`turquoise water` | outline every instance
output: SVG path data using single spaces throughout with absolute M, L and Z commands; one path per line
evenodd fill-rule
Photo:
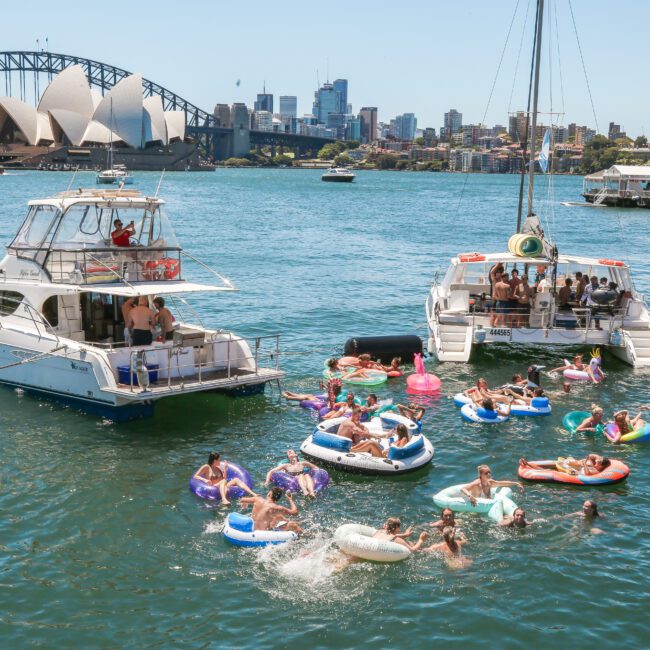
M 463 422 L 450 397 L 480 375 L 498 384 L 533 360 L 551 366 L 561 361 L 559 353 L 542 347 L 527 354 L 501 350 L 485 351 L 472 366 L 428 366 L 443 379 L 442 396 L 421 399 L 426 406 L 425 429 L 436 449 L 433 465 L 414 475 L 388 480 L 333 473 L 333 486 L 314 503 L 297 502 L 309 537 L 286 547 L 252 552 L 227 546 L 218 532 L 226 510 L 207 506 L 187 491 L 187 480 L 213 448 L 248 468 L 259 482 L 288 447 L 299 447 L 312 425 L 307 411 L 285 404 L 274 390 L 249 400 L 200 395 L 160 404 L 154 419 L 119 426 L 0 388 L 0 637 L 5 648 L 27 645 L 94 647 L 424 647 L 443 640 L 455 647 L 519 647 L 648 645 L 644 607 L 650 603 L 649 555 L 650 445 L 613 448 L 603 439 L 567 435 L 561 428 L 562 414 L 597 401 L 610 413 L 616 407 L 633 407 L 647 399 L 647 374 L 605 356 L 610 378 L 604 387 L 581 386 L 554 399 L 552 417 L 520 419 L 490 430 Z M 189 252 L 233 279 L 241 293 L 194 298 L 208 326 L 229 327 L 241 334 L 281 333 L 286 389 L 313 391 L 324 360 L 350 336 L 425 332 L 423 303 L 435 271 L 444 271 L 452 253 L 503 250 L 513 229 L 518 178 L 506 176 L 360 172 L 352 186 L 320 183 L 319 172 L 288 170 L 238 170 L 166 175 L 161 189 L 181 243 Z M 605 452 L 628 462 L 632 474 L 625 485 L 588 490 L 532 485 L 514 498 L 537 524 L 524 531 L 497 529 L 485 519 L 461 517 L 472 566 L 452 571 L 439 558 L 421 555 L 394 566 L 360 563 L 336 574 L 330 561 L 332 531 L 348 520 L 377 525 L 394 514 L 419 531 L 437 514 L 430 497 L 444 486 L 473 479 L 478 463 L 489 462 L 497 478 L 515 479 L 518 457 L 540 458 Z M 637 288 L 647 292 L 650 282 L 648 212 L 561 207 L 556 202 L 554 231 L 561 250 L 624 259 L 634 265 Z M 25 202 L 67 188 L 72 174 L 16 172 L 0 178 L 0 226 L 8 241 L 26 213 Z M 595 499 L 606 516 L 599 535 L 566 514 L 577 511 L 585 498 Z M 579 200 L 580 178 L 556 178 L 556 201 Z M 405 382 L 398 378 L 378 394 L 404 401 Z M 137 173 L 138 187 L 154 193 L 158 175 Z M 91 175 L 79 175 L 73 186 L 95 182 Z M 559 391 L 559 382 L 546 378 L 546 385 Z

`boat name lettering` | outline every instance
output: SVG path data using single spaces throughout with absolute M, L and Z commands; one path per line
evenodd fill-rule
M 492 336 L 505 336 L 509 337 L 511 334 L 511 329 L 509 328 L 491 328 L 489 331 L 489 335 Z
M 32 269 L 20 269 L 19 273 L 20 277 L 33 277 L 37 278 L 40 277 L 40 272 L 36 270 Z
M 78 370 L 84 372 L 88 372 L 89 369 L 87 365 L 83 364 L 76 363 L 73 361 L 70 362 L 72 370 Z

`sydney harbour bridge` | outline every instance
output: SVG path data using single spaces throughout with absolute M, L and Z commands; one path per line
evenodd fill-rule
M 132 73 L 121 68 L 86 58 L 46 51 L 13 51 L 0 53 L 0 89 L 4 77 L 4 90 L 6 95 L 25 101 L 30 96 L 37 102 L 41 91 L 54 76 L 69 66 L 82 65 L 90 86 L 96 88 L 103 94 Z M 160 96 L 164 110 L 184 111 L 186 125 L 185 134 L 196 142 L 200 155 L 207 160 L 222 160 L 233 155 L 242 155 L 243 151 L 239 150 L 233 128 L 220 125 L 212 113 L 202 109 L 157 83 L 143 78 L 143 93 L 145 97 Z M 277 132 L 250 130 L 245 141 L 251 147 L 266 145 L 274 148 L 293 150 L 297 156 L 308 154 L 314 156 L 323 145 L 335 140 L 326 138 Z

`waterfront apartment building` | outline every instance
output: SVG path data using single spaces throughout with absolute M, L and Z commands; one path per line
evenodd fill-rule
M 441 130 L 441 140 L 450 141 L 454 135 L 460 133 L 462 125 L 462 114 L 455 109 L 451 109 L 446 113 L 444 115 L 444 124 Z
M 279 101 L 280 107 L 279 106 L 280 113 L 281 118 L 290 117 L 297 118 L 297 96 L 279 96 Z
M 364 143 L 369 143 L 375 140 L 377 136 L 378 110 L 377 107 L 362 107 L 359 112 L 361 141 Z

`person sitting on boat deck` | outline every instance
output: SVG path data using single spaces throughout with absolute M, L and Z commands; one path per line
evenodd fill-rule
M 241 479 L 235 478 L 228 480 L 227 475 L 228 464 L 224 461 L 222 464 L 220 453 L 212 451 L 209 455 L 207 463 L 200 467 L 194 475 L 193 478 L 212 486 L 218 486 L 222 503 L 227 506 L 230 502 L 227 498 L 227 490 L 231 487 L 238 487 L 248 494 L 253 496 L 257 496 L 255 492 L 248 487 Z
M 174 318 L 169 309 L 165 307 L 165 300 L 161 297 L 157 297 L 152 301 L 157 310 L 157 312 L 154 317 L 154 325 L 160 326 L 160 340 L 165 341 L 173 340 L 173 326 Z
M 499 481 L 492 479 L 492 472 L 488 465 L 482 464 L 477 467 L 478 474 L 478 478 L 468 484 L 464 485 L 460 490 L 462 494 L 468 498 L 472 506 L 477 506 L 477 498 L 492 498 L 491 489 L 498 487 L 517 487 L 523 492 L 524 488 L 519 482 L 503 480 Z
M 601 427 L 605 424 L 603 421 L 604 409 L 595 404 L 591 404 L 591 415 L 584 419 L 576 428 L 576 432 L 597 432 L 597 427 Z
M 565 280 L 565 285 L 559 290 L 558 295 L 558 304 L 560 310 L 571 310 L 570 299 L 571 301 L 572 283 L 573 285 L 572 279 L 567 277 Z
M 136 230 L 135 229 L 134 221 L 132 221 L 124 228 L 122 222 L 118 217 L 114 221 L 114 225 L 115 229 L 111 232 L 111 239 L 114 245 L 120 247 L 130 247 L 130 237 L 135 235 Z
M 639 412 L 635 417 L 631 419 L 627 410 L 623 410 L 619 411 L 614 414 L 614 423 L 618 426 L 614 437 L 610 440 L 614 444 L 620 444 L 622 436 L 644 427 L 646 423 L 641 417 L 643 411 L 650 410 L 647 406 L 641 406 Z
M 257 495 L 250 497 L 243 497 L 239 502 L 245 506 L 252 505 L 251 517 L 254 522 L 254 526 L 255 530 L 291 531 L 302 535 L 302 528 L 294 521 L 288 521 L 287 517 L 295 516 L 300 514 L 290 491 L 285 493 L 291 507 L 289 508 L 278 504 L 284 492 L 278 487 L 274 487 L 267 494 L 265 498 Z
M 399 413 L 403 416 L 406 417 L 415 423 L 420 423 L 426 411 L 426 408 L 413 402 L 409 402 L 407 405 L 399 404 L 396 405 Z
M 587 371 L 583 360 L 584 354 L 575 354 L 572 363 L 562 365 L 562 366 L 554 368 L 548 371 L 549 374 L 559 372 L 566 370 L 572 370 Z
M 358 406 L 355 401 L 355 394 L 350 391 L 346 393 L 344 401 L 336 401 L 330 411 L 323 416 L 323 419 L 332 419 L 350 414 L 354 408 Z
M 599 280 L 599 289 L 605 289 L 605 291 L 608 287 L 608 279 L 605 277 L 601 277 Z
M 146 345 L 151 345 L 153 338 L 152 330 L 154 321 L 154 312 L 148 307 L 148 300 L 146 296 L 140 296 L 138 300 L 137 306 L 130 310 L 128 314 L 127 326 L 130 332 L 133 346 Z
M 513 293 L 516 304 L 516 327 L 527 327 L 529 323 L 531 304 L 533 297 L 533 290 L 528 281 L 528 277 L 525 273 Z
M 428 539 L 428 534 L 424 532 L 420 534 L 417 542 L 413 544 L 404 539 L 413 535 L 409 527 L 404 533 L 400 532 L 401 528 L 401 522 L 399 518 L 393 517 L 387 519 L 383 527 L 374 534 L 373 538 L 398 544 L 404 546 L 412 551 L 416 551 L 420 550 L 423 544 Z
M 287 456 L 289 462 L 280 464 L 268 471 L 266 477 L 264 485 L 268 486 L 271 480 L 271 477 L 274 472 L 285 472 L 296 477 L 301 490 L 304 496 L 316 497 L 313 478 L 308 470 L 316 470 L 319 468 L 312 463 L 304 460 L 299 460 L 297 453 L 293 450 L 287 450 Z
M 136 306 L 137 302 L 137 297 L 127 297 L 121 307 L 121 311 L 124 323 L 124 340 L 126 344 L 130 346 L 132 344 L 130 331 L 128 327 L 128 315 L 131 310 Z
M 600 325 L 599 310 L 599 304 L 593 300 L 592 296 L 593 292 L 599 289 L 599 284 L 598 277 L 594 275 L 590 277 L 590 282 L 584 289 L 581 299 L 582 304 L 590 308 L 592 317 L 595 323 L 596 329 L 601 329 Z
M 524 528 L 528 526 L 532 523 L 526 520 L 525 511 L 521 508 L 516 508 L 512 515 L 508 515 L 503 518 L 497 525 L 503 527 Z
M 494 285 L 495 312 L 494 310 L 495 317 L 492 326 L 497 327 L 510 326 L 510 307 L 511 291 L 508 274 L 504 272 L 501 276 L 500 280 Z

